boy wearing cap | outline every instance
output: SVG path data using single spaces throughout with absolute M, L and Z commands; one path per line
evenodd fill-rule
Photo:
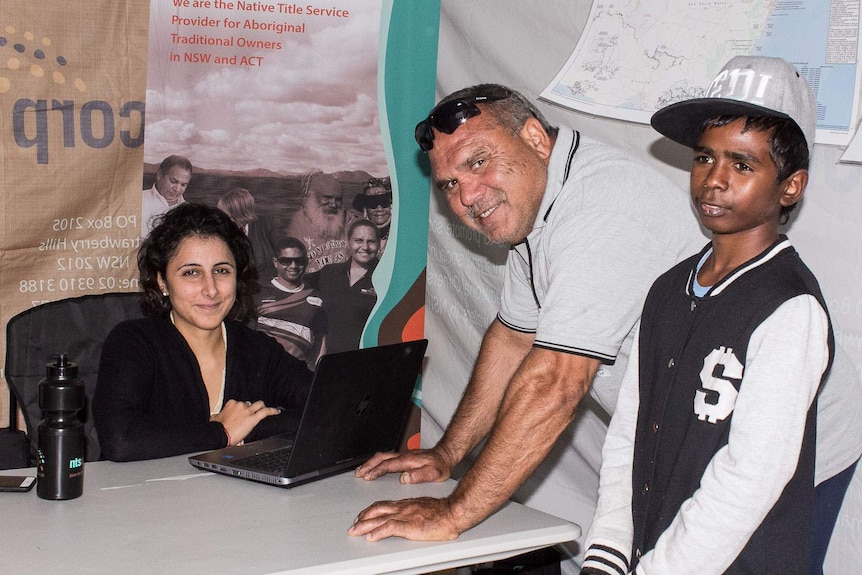
M 831 363 L 834 350 L 832 328 L 819 285 L 779 227 L 802 196 L 808 181 L 808 163 L 814 135 L 816 104 L 810 87 L 791 64 L 777 58 L 735 57 L 716 77 L 704 98 L 675 103 L 654 114 L 652 124 L 664 136 L 695 149 L 690 182 L 692 201 L 703 226 L 712 232 L 712 241 L 698 254 L 672 268 L 655 282 L 646 300 L 637 339 L 603 450 L 598 507 L 589 535 L 582 574 L 809 574 L 814 488 L 816 395 Z

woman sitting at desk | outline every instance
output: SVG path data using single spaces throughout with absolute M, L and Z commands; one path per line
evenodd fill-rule
M 221 210 L 198 204 L 184 204 L 166 213 L 139 249 L 138 260 L 144 319 L 124 321 L 112 330 L 104 344 L 93 402 L 94 421 L 104 456 L 113 461 L 139 460 L 214 449 L 296 429 L 312 378 L 304 362 L 292 358 L 274 339 L 240 324 L 253 310 L 251 293 L 257 279 L 249 241 L 241 229 Z

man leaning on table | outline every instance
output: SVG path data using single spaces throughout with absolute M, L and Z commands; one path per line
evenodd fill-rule
M 450 496 L 377 503 L 361 512 L 348 533 L 374 541 L 394 535 L 413 539 L 451 539 L 480 522 L 506 501 L 545 458 L 560 435 L 572 421 L 577 407 L 588 390 L 608 413 L 612 411 L 645 294 L 655 277 L 705 240 L 696 224 L 692 224 L 683 192 L 653 170 L 619 150 L 601 144 L 565 127 L 552 127 L 535 106 L 518 93 L 500 85 L 479 85 L 456 92 L 444 99 L 416 129 L 417 143 L 428 154 L 436 187 L 446 196 L 451 208 L 465 224 L 496 242 L 510 245 L 499 313 L 485 334 L 470 382 L 444 435 L 435 448 L 400 454 L 378 454 L 355 471 L 358 477 L 369 479 L 400 471 L 402 484 L 446 480 L 455 466 L 487 436 L 487 443 Z M 566 486 L 579 493 L 550 511 L 585 527 L 590 523 L 595 481 L 586 486 L 570 481 Z M 598 460 L 588 473 L 598 476 Z M 585 505 L 569 505 L 578 496 Z

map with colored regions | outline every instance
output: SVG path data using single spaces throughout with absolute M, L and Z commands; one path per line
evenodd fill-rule
M 742 54 L 778 56 L 794 64 L 809 81 L 818 99 L 818 120 L 816 143 L 846 145 L 856 128 L 860 81 L 859 50 L 860 0 L 724 0 L 595 0 L 588 21 L 578 44 L 562 70 L 542 94 L 543 98 L 572 109 L 590 114 L 647 124 L 653 112 L 673 102 L 703 96 L 712 79 L 731 57 Z

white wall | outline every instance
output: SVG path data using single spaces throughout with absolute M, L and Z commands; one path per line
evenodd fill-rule
M 443 0 L 438 65 L 438 98 L 457 89 L 484 81 L 507 84 L 534 100 L 567 60 L 586 22 L 590 7 L 588 1 L 556 0 Z M 430 223 L 426 328 L 430 341 L 428 371 L 424 379 L 422 436 L 425 446 L 435 443 L 448 421 L 466 383 L 483 332 L 495 315 L 505 249 L 489 244 L 453 220 L 438 193 L 432 193 Z M 787 232 L 802 256 L 815 273 L 830 304 L 837 339 L 850 354 L 858 373 L 862 367 L 862 255 L 856 235 L 856 223 L 862 210 L 862 166 L 838 166 L 839 148 L 816 146 L 807 196 Z M 592 137 L 619 146 L 651 162 L 687 191 L 689 152 L 661 138 L 650 127 L 587 116 L 544 102 L 537 102 L 553 123 L 570 125 Z M 851 575 L 862 565 L 862 472 L 857 472 L 846 498 L 827 559 L 826 575 Z M 586 445 L 598 445 L 600 440 L 588 418 L 576 431 Z

